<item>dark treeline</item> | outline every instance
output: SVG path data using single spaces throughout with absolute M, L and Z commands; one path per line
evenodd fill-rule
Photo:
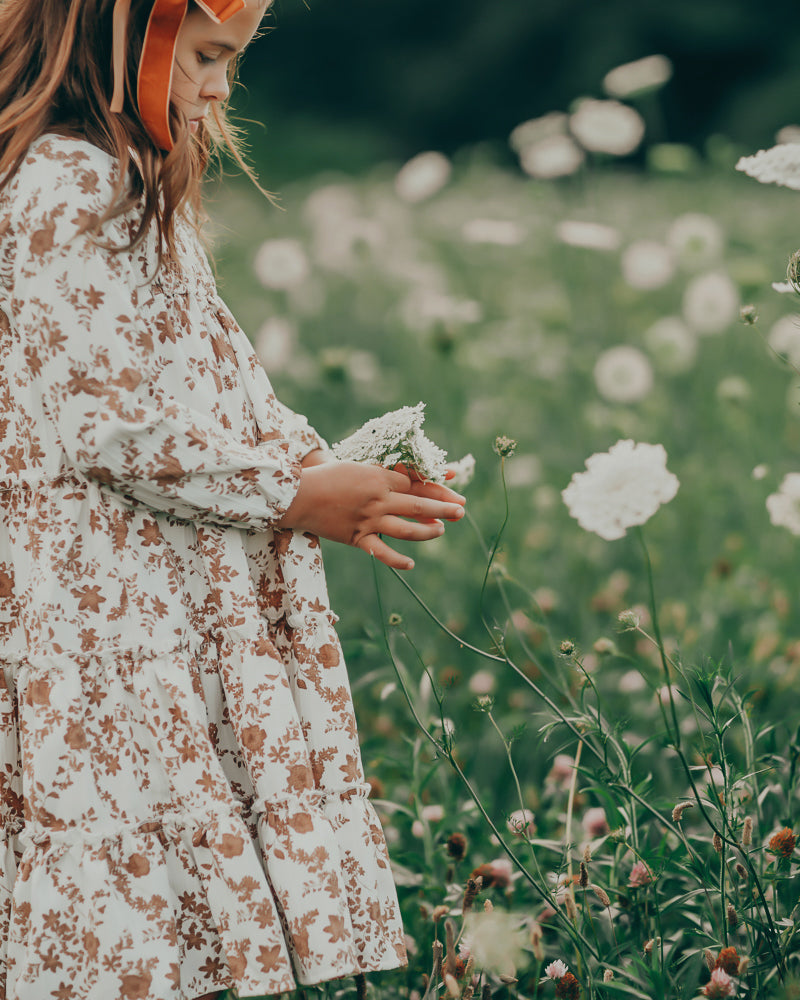
M 534 0 L 276 0 L 271 20 L 278 30 L 245 61 L 243 79 L 250 91 L 246 112 L 273 125 L 294 119 L 371 132 L 390 155 L 404 156 L 424 148 L 453 149 L 485 139 L 502 139 L 520 121 L 553 110 L 565 110 L 578 95 L 602 96 L 601 79 L 616 64 L 660 52 L 674 61 L 675 76 L 659 99 L 658 120 L 650 119 L 660 138 L 698 144 L 711 133 L 721 132 L 746 146 L 769 145 L 777 128 L 800 120 L 800 10 L 785 0 Z

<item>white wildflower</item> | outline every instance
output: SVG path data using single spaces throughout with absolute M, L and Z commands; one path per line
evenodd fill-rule
M 568 973 L 568 966 L 561 960 L 556 960 L 545 967 L 544 972 L 547 977 L 553 980 L 561 979 Z
M 584 529 L 595 533 L 608 541 L 623 537 L 629 527 L 644 524 L 662 504 L 671 500 L 677 492 L 679 484 L 677 477 L 666 469 L 666 453 L 663 446 L 620 440 L 606 453 L 596 453 L 586 460 L 586 471 L 574 474 L 570 483 L 562 493 L 562 497 L 572 515 Z
M 631 670 L 624 673 L 617 681 L 617 689 L 620 693 L 627 694 L 631 694 L 639 692 L 645 689 L 646 685 L 646 681 L 639 671 L 635 670 Z
M 261 284 L 270 289 L 286 290 L 298 288 L 308 277 L 310 272 L 308 259 L 300 241 L 292 238 L 266 240 L 257 251 L 254 263 L 255 274 Z
M 395 191 L 402 200 L 412 204 L 427 200 L 443 188 L 450 178 L 452 167 L 448 158 L 441 153 L 433 151 L 417 154 L 401 168 L 395 178 Z
M 796 291 L 795 287 L 788 281 L 783 281 L 781 282 L 773 282 L 771 286 L 773 290 L 781 294 L 789 294 Z
M 485 670 L 478 670 L 470 678 L 468 684 L 469 690 L 476 695 L 491 695 L 496 686 L 496 677 L 491 671 Z
M 528 942 L 528 935 L 525 928 L 525 917 L 503 911 L 496 907 L 489 912 L 471 911 L 465 916 L 464 937 L 477 967 L 487 969 L 500 974 L 512 974 L 525 960 L 524 950 Z
M 790 124 L 779 129 L 775 136 L 775 140 L 777 144 L 800 143 L 800 125 Z
M 403 318 L 412 329 L 424 331 L 439 323 L 460 325 L 476 323 L 482 319 L 483 313 L 480 303 L 469 299 L 458 299 L 432 288 L 421 285 L 409 292 L 402 306 Z
M 658 320 L 644 332 L 644 342 L 658 367 L 668 374 L 680 374 L 692 369 L 697 353 L 697 337 L 679 317 L 665 317 Z
M 596 386 L 600 395 L 608 401 L 622 403 L 632 403 L 640 401 L 648 395 L 653 385 L 653 373 L 649 360 L 638 348 L 628 345 L 618 345 L 603 352 L 596 362 L 593 373 Z
M 466 221 L 462 227 L 462 237 L 467 243 L 490 244 L 501 246 L 513 246 L 522 243 L 525 237 L 525 230 L 518 222 L 511 220 L 476 218 Z
M 742 404 L 747 402 L 751 398 L 752 392 L 751 388 L 748 382 L 740 376 L 732 375 L 723 379 L 717 384 L 716 391 L 717 398 L 722 401 L 737 404 Z
M 355 193 L 351 188 L 343 184 L 330 184 L 316 189 L 308 197 L 303 206 L 303 215 L 312 225 L 323 224 L 340 221 L 357 215 L 359 211 L 359 204 Z
M 565 135 L 552 135 L 522 149 L 519 154 L 521 168 L 529 175 L 537 179 L 547 180 L 572 175 L 580 168 L 584 160 L 584 153 L 570 137 Z
M 719 333 L 736 321 L 739 315 L 740 297 L 738 289 L 728 274 L 723 272 L 711 272 L 696 277 L 688 285 L 683 296 L 683 315 L 689 327 L 702 335 Z
M 752 478 L 757 481 L 763 480 L 767 475 L 769 471 L 769 467 L 766 464 L 762 463 L 754 467 L 751 473 Z
M 457 462 L 449 462 L 447 468 L 455 474 L 447 483 L 452 487 L 464 487 L 470 483 L 474 475 L 476 461 L 473 454 L 469 453 Z
M 615 100 L 599 100 L 587 98 L 580 101 L 574 113 L 570 116 L 569 125 L 571 132 L 584 148 L 590 151 L 622 156 L 632 153 L 640 144 L 644 135 L 645 127 L 644 120 L 636 110 Z
M 619 248 L 621 240 L 619 231 L 609 226 L 603 224 L 576 220 L 564 220 L 556 226 L 556 236 L 562 242 L 571 246 L 602 251 L 613 251 Z
M 800 365 L 800 320 L 795 316 L 784 316 L 775 322 L 768 333 L 767 341 L 772 350 L 783 357 L 796 367 Z
M 800 473 L 788 473 L 783 479 L 777 492 L 767 496 L 766 504 L 772 524 L 778 526 L 787 528 L 793 535 L 800 535 Z
M 603 88 L 608 95 L 615 98 L 629 98 L 651 92 L 660 88 L 671 79 L 673 71 L 672 63 L 666 56 L 655 54 L 616 67 L 607 73 L 603 80 Z
M 693 269 L 713 265 L 718 261 L 722 253 L 724 242 L 722 230 L 713 218 L 705 214 L 692 212 L 681 215 L 671 224 L 666 242 L 683 266 Z
M 281 317 L 271 317 L 264 322 L 258 330 L 254 339 L 254 348 L 261 362 L 269 373 L 280 372 L 286 370 L 292 357 L 296 341 L 296 330 L 294 324 L 288 319 Z
M 421 478 L 442 484 L 445 480 L 445 465 L 446 453 L 431 442 L 425 435 L 421 428 L 424 418 L 424 402 L 412 407 L 406 406 L 368 421 L 356 432 L 333 446 L 334 455 L 341 460 L 371 463 L 390 468 L 400 463 L 415 470 Z
M 621 266 L 623 277 L 628 285 L 638 290 L 653 290 L 663 287 L 671 280 L 675 272 L 673 255 L 670 249 L 662 244 L 649 240 L 639 240 L 627 247 L 621 258 Z
M 751 156 L 740 158 L 736 165 L 736 169 L 745 173 L 762 183 L 773 183 L 795 190 L 800 190 L 800 143 L 794 142 L 778 145 L 766 150 L 762 150 Z
M 509 137 L 509 144 L 519 154 L 525 149 L 536 144 L 543 139 L 556 135 L 565 135 L 567 128 L 567 115 L 563 112 L 552 112 L 538 118 L 525 121 L 516 126 Z

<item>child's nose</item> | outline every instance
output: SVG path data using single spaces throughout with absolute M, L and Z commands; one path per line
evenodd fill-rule
M 230 90 L 227 73 L 225 67 L 218 67 L 206 79 L 201 97 L 211 100 L 223 101 L 228 97 Z

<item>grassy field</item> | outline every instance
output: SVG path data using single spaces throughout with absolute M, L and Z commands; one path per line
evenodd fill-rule
M 679 174 L 629 172 L 601 163 L 563 181 L 539 182 L 497 166 L 485 149 L 460 155 L 446 184 L 419 202 L 399 196 L 391 165 L 355 179 L 331 176 L 284 188 L 279 212 L 238 183 L 211 199 L 221 291 L 259 350 L 280 399 L 305 414 L 331 443 L 384 410 L 425 401 L 427 433 L 455 459 L 473 453 L 476 474 L 467 487 L 469 519 L 414 552 L 416 568 L 401 580 L 353 549 L 326 548 L 330 590 L 350 668 L 366 768 L 390 844 L 409 941 L 409 970 L 372 977 L 370 997 L 595 997 L 798 996 L 797 766 L 800 755 L 800 621 L 796 537 L 770 522 L 765 500 L 800 463 L 800 376 L 772 350 L 800 362 L 797 296 L 772 290 L 800 242 L 800 195 L 737 175 L 724 152 Z M 560 495 L 588 457 L 625 439 L 663 445 L 681 488 L 643 529 L 611 542 L 580 529 Z M 465 884 L 479 868 L 484 884 L 463 915 Z M 501 459 L 494 447 L 498 435 L 515 439 L 514 455 Z M 323 987 L 322 995 L 354 995 L 355 985 Z M 436 940 L 451 954 L 442 972 L 435 964 Z M 740 307 L 754 304 L 756 324 L 741 322 Z

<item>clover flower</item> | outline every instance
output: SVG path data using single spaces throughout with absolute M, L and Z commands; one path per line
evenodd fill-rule
M 645 863 L 641 861 L 636 861 L 632 867 L 628 881 L 628 886 L 632 888 L 644 887 L 652 882 L 652 875 L 649 869 Z
M 777 492 L 769 495 L 766 500 L 766 504 L 771 523 L 776 526 L 786 527 L 793 535 L 800 535 L 800 473 L 788 473 L 784 477 Z
M 509 815 L 507 822 L 507 826 L 510 832 L 519 836 L 529 836 L 535 833 L 536 827 L 534 813 L 530 810 L 525 808 L 516 810 Z
M 674 497 L 679 487 L 678 478 L 666 469 L 666 453 L 663 446 L 638 443 L 628 440 L 620 440 L 607 453 L 596 453 L 586 460 L 586 471 L 574 474 L 569 485 L 562 492 L 562 497 L 571 514 L 585 530 L 592 531 L 608 541 L 623 537 L 629 527 L 644 524 L 664 504 Z
M 716 1000 L 721 1000 L 721 998 L 732 997 L 736 995 L 736 987 L 731 977 L 722 969 L 718 968 L 713 970 L 709 981 L 704 988 L 703 995 Z
M 770 838 L 769 843 L 769 849 L 780 855 L 783 859 L 789 859 L 794 852 L 796 844 L 796 840 L 795 836 L 790 828 L 785 827 Z
M 800 190 L 800 142 L 780 144 L 747 157 L 741 157 L 735 168 L 762 183 L 772 183 L 795 190 Z
M 721 258 L 724 242 L 723 233 L 718 224 L 712 217 L 701 213 L 690 212 L 679 216 L 670 227 L 667 238 L 667 244 L 683 266 L 692 269 L 713 264 Z
M 561 1000 L 579 1000 L 580 994 L 580 986 L 577 979 L 571 973 L 567 972 L 563 977 L 556 982 L 556 987 L 555 996 Z
M 424 402 L 412 407 L 406 406 L 368 421 L 358 430 L 333 446 L 333 452 L 339 460 L 376 464 L 390 469 L 400 463 L 413 470 L 424 480 L 440 483 L 445 481 L 445 465 L 446 453 L 435 445 L 426 437 L 421 428 L 424 418 Z
M 722 948 L 717 958 L 714 967 L 721 969 L 730 976 L 734 976 L 738 975 L 741 960 L 734 946 Z
M 547 977 L 554 980 L 560 979 L 568 973 L 568 966 L 561 960 L 556 960 L 546 966 L 544 972 Z

